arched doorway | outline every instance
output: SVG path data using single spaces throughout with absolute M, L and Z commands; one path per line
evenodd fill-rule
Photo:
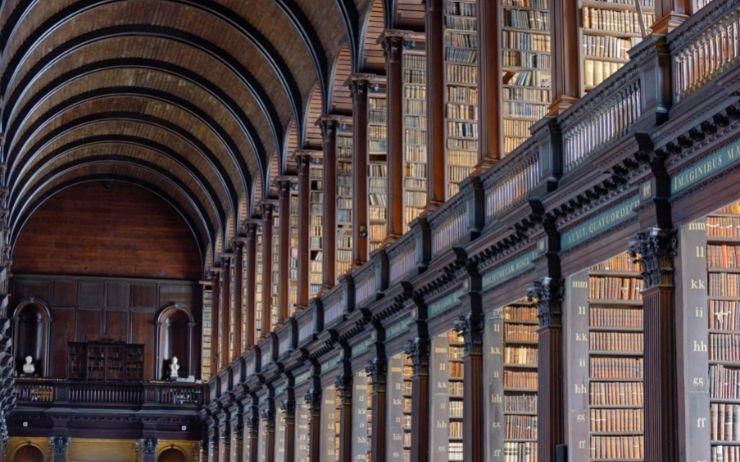
M 189 310 L 179 305 L 171 305 L 161 311 L 157 319 L 158 350 L 157 355 L 157 377 L 164 378 L 169 378 L 169 366 L 172 358 L 177 356 L 180 367 L 179 372 L 180 378 L 195 374 L 192 370 L 194 341 L 194 333 L 195 321 Z
M 51 317 L 49 310 L 44 303 L 33 298 L 22 301 L 16 308 L 13 316 L 14 332 L 14 355 L 16 370 L 22 374 L 26 356 L 31 356 L 35 368 L 35 375 L 48 376 L 48 359 L 49 338 Z
M 36 447 L 29 444 L 18 449 L 15 453 L 13 457 L 12 462 L 44 462 L 44 456 L 42 452 Z
M 160 454 L 158 458 L 158 462 L 186 462 L 186 458 L 184 454 L 176 448 L 170 448 L 165 450 Z

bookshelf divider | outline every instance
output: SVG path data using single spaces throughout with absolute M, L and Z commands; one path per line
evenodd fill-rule
M 314 156 L 310 157 L 309 174 L 309 211 L 310 215 L 309 226 L 309 295 L 314 296 L 318 294 L 322 286 L 323 278 L 322 258 L 323 252 L 323 178 L 322 159 Z
M 338 127 L 337 138 L 336 173 L 336 255 L 335 272 L 337 279 L 351 269 L 352 263 L 352 215 L 353 209 L 352 168 L 352 160 L 353 138 L 352 127 L 341 122 Z
M 385 240 L 387 231 L 388 186 L 387 181 L 388 174 L 387 155 L 387 100 L 384 86 L 376 84 L 371 86 L 368 95 L 368 189 L 368 211 L 369 249 L 370 253 L 380 247 Z

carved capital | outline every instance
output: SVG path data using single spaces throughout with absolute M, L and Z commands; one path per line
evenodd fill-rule
M 55 436 L 50 438 L 50 444 L 53 454 L 58 455 L 62 455 L 66 454 L 67 449 L 69 445 L 70 439 L 65 436 Z
M 344 392 L 347 388 L 351 386 L 351 377 L 344 374 L 339 374 L 334 381 L 334 385 L 337 391 Z
M 387 365 L 386 361 L 379 358 L 373 358 L 368 361 L 365 367 L 365 372 L 370 379 L 373 386 L 377 386 L 385 377 L 387 369 Z
M 537 315 L 539 319 L 541 327 L 557 327 L 562 325 L 562 305 L 564 293 L 564 283 L 562 278 L 544 277 L 532 283 L 527 289 L 527 297 L 535 302 L 537 306 Z
M 430 344 L 429 339 L 417 337 L 415 339 L 409 340 L 404 349 L 405 354 L 411 358 L 415 373 L 417 372 L 419 367 L 428 364 L 430 351 Z
M 640 265 L 643 280 L 645 289 L 656 287 L 673 287 L 674 282 L 673 277 L 674 270 L 673 259 L 676 253 L 677 237 L 675 229 L 668 229 L 655 227 L 645 231 L 638 232 L 629 242 L 629 253 L 635 263 Z
M 294 413 L 296 403 L 294 399 L 286 398 L 282 400 L 281 400 L 279 404 L 280 410 L 287 414 L 291 414 Z
M 387 63 L 400 63 L 402 59 L 403 51 L 403 37 L 395 35 L 387 35 L 383 38 L 382 45 L 383 49 L 385 58 Z
M 347 83 L 354 99 L 363 99 L 367 97 L 368 89 L 370 84 L 369 80 L 362 78 L 358 78 L 356 79 L 352 79 Z
M 267 407 L 261 409 L 260 412 L 260 418 L 269 422 L 273 422 L 275 415 L 274 411 L 271 406 L 267 406 Z
M 484 316 L 478 313 L 467 313 L 460 316 L 454 325 L 454 329 L 464 340 L 464 350 L 466 354 L 471 352 L 475 344 L 481 344 L 484 327 Z
M 158 443 L 158 439 L 150 437 L 151 438 L 146 438 L 139 440 L 139 447 L 142 454 L 147 455 L 156 455 L 156 448 Z
M 320 404 L 321 396 L 320 392 L 310 387 L 306 392 L 304 396 L 304 402 L 312 406 L 319 406 Z

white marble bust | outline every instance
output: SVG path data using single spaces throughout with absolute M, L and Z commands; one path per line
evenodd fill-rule
M 35 366 L 33 363 L 33 359 L 31 355 L 25 357 L 25 362 L 22 367 L 23 374 L 28 375 L 33 375 L 35 372 Z
M 173 356 L 170 361 L 170 367 L 169 365 L 170 373 L 170 379 L 174 380 L 178 378 L 179 376 L 179 372 L 178 372 L 180 367 L 178 363 L 178 358 L 175 356 Z

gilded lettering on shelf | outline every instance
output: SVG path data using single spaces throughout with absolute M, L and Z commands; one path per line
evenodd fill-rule
M 616 206 L 605 211 L 577 226 L 564 232 L 561 237 L 561 248 L 564 250 L 568 249 L 585 240 L 636 215 L 634 210 L 639 204 L 639 197 L 633 197 Z
M 704 316 L 704 307 L 698 306 L 696 306 L 694 312 L 695 318 L 703 318 Z
M 690 289 L 697 290 L 702 290 L 706 289 L 706 286 L 704 280 L 700 279 L 695 279 L 691 278 L 690 281 Z
M 730 144 L 719 149 L 697 163 L 687 167 L 676 174 L 671 180 L 671 193 L 672 195 L 704 179 L 714 173 L 729 166 L 740 158 L 740 139 Z
M 700 340 L 694 340 L 693 343 L 693 351 L 696 352 L 707 352 L 707 345 L 704 341 Z

